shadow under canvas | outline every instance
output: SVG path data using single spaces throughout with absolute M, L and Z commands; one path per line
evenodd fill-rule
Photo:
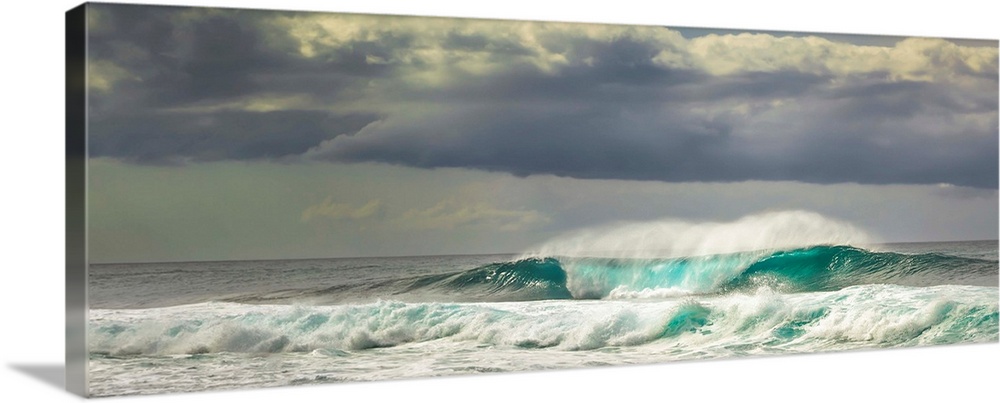
M 61 390 L 65 389 L 65 364 L 9 364 L 10 367 L 45 383 Z

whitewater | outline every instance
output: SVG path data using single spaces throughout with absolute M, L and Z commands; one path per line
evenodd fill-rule
M 568 233 L 520 254 L 91 265 L 90 277 L 91 304 L 89 333 L 91 394 L 98 396 L 254 387 L 665 362 L 682 360 L 998 341 L 998 242 L 984 241 L 884 244 L 852 225 L 803 211 L 763 213 L 728 222 L 693 223 L 677 220 L 617 224 Z

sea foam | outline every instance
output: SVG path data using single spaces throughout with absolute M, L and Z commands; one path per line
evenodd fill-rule
M 475 304 L 411 303 L 384 301 L 370 304 L 323 307 L 259 306 L 225 303 L 212 303 L 132 311 L 93 310 L 90 337 L 92 353 L 117 356 L 235 353 L 309 353 L 320 350 L 340 353 L 423 343 L 464 343 L 518 349 L 555 349 L 572 351 L 666 343 L 690 348 L 728 344 L 782 345 L 821 352 L 834 342 L 847 341 L 873 345 L 913 345 L 995 340 L 997 336 L 997 288 L 966 286 L 909 287 L 885 285 L 862 285 L 827 293 L 784 294 L 765 291 L 636 303 L 624 301 L 541 301 Z

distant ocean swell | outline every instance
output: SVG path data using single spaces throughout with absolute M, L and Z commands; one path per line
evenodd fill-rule
M 844 348 L 863 346 L 904 346 L 997 341 L 998 313 L 996 289 L 971 286 L 908 287 L 891 285 L 862 285 L 846 287 L 833 292 L 781 294 L 763 288 L 751 293 L 734 293 L 694 299 L 635 301 L 553 301 L 545 305 L 517 303 L 474 304 L 378 302 L 368 304 L 335 306 L 249 305 L 219 302 L 143 310 L 92 310 L 91 354 L 106 357 L 190 355 L 222 353 L 304 353 L 337 356 L 370 349 L 429 342 L 472 342 L 480 345 L 527 349 L 587 350 L 658 343 L 683 350 L 721 346 L 731 350 L 773 348 L 789 351 L 827 351 L 833 343 Z
M 350 295 L 374 295 L 380 298 L 419 301 L 421 296 L 433 295 L 435 300 L 445 297 L 456 302 L 491 302 L 566 299 L 612 299 L 665 298 L 689 295 L 716 294 L 766 287 L 780 292 L 832 291 L 863 284 L 890 284 L 914 286 L 946 284 L 997 286 L 997 261 L 933 254 L 912 255 L 888 252 L 875 252 L 849 246 L 814 246 L 773 252 L 747 252 L 667 259 L 583 258 L 543 257 L 490 264 L 463 272 L 398 279 L 373 284 L 345 285 L 336 287 L 249 294 L 228 298 L 229 302 L 252 303 L 288 303 L 333 304 Z

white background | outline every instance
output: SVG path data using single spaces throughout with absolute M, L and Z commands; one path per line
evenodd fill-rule
M 977 345 L 859 352 L 628 367 L 264 389 L 244 391 L 179 394 L 139 398 L 118 398 L 113 401 L 205 402 L 230 399 L 245 402 L 292 401 L 368 401 L 499 402 L 519 401 L 612 402 L 697 400 L 702 401 L 933 401 L 996 400 L 1000 359 L 1000 343 Z M 2 359 L 0 379 L 4 401 L 64 401 L 76 399 L 60 389 L 64 346 L 63 141 L 64 132 L 63 13 L 79 3 L 59 0 L 37 4 L 23 0 L 5 5 L 0 50 L 3 155 L 0 188 L 0 235 L 0 268 L 6 275 L 2 281 Z M 1000 38 L 996 9 L 984 1 L 932 1 L 915 4 L 870 1 L 701 1 L 676 4 L 622 0 L 596 2 L 511 0 L 490 2 L 433 0 L 301 1 L 200 0 L 147 2 L 138 3 L 233 6 L 261 8 L 645 24 L 978 38 Z

